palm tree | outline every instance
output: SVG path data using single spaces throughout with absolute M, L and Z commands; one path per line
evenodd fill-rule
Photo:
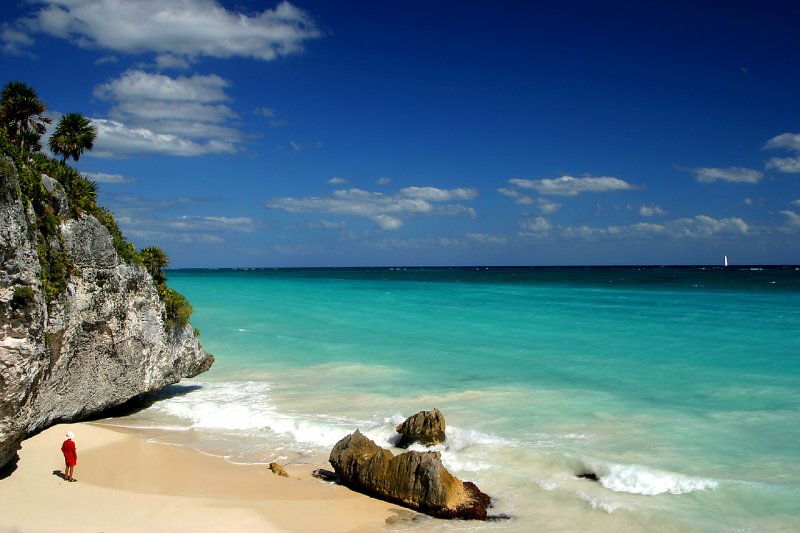
M 48 143 L 52 152 L 57 155 L 62 154 L 64 163 L 70 156 L 77 162 L 84 150 L 91 150 L 93 147 L 93 143 L 97 136 L 97 132 L 91 121 L 78 113 L 70 113 L 61 117 L 58 123 L 53 134 L 50 138 Z
M 52 123 L 51 119 L 44 116 L 46 105 L 41 101 L 33 88 L 22 82 L 14 81 L 7 83 L 3 89 L 0 101 L 0 124 L 5 126 L 11 139 L 19 142 L 21 150 L 28 146 L 37 146 L 39 138 L 46 132 L 46 124 Z

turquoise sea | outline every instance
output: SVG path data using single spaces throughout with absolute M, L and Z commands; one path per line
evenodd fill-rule
M 155 439 L 225 456 L 233 462 L 302 462 L 325 464 L 332 445 L 357 428 L 386 448 L 393 444 L 395 424 L 421 410 L 439 408 L 447 418 L 448 440 L 440 449 L 445 465 L 460 478 L 473 481 L 495 500 L 494 512 L 512 516 L 511 520 L 485 523 L 453 522 L 427 519 L 387 527 L 407 531 L 800 531 L 800 270 L 795 267 L 733 268 L 601 267 L 595 268 L 505 268 L 184 270 L 168 271 L 169 285 L 187 296 L 195 308 L 191 323 L 202 331 L 201 342 L 218 360 L 210 372 L 163 390 L 151 407 L 115 422 L 140 428 Z M 581 472 L 596 472 L 599 482 L 576 478 Z

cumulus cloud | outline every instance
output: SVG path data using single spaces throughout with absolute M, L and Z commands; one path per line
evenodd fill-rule
M 548 234 L 552 228 L 552 224 L 543 217 L 535 217 L 531 218 L 525 218 L 519 221 L 519 226 L 521 230 L 521 234 L 524 236 L 544 236 Z
M 391 178 L 385 177 L 381 177 L 375 182 L 379 185 L 386 186 L 384 185 L 388 185 L 392 182 Z
M 391 195 L 354 188 L 334 191 L 332 195 L 324 197 L 313 197 L 295 198 L 287 197 L 268 200 L 265 204 L 268 208 L 281 210 L 292 213 L 329 214 L 369 218 L 383 230 L 392 230 L 400 228 L 404 222 L 404 217 L 416 215 L 441 216 L 476 216 L 473 208 L 457 204 L 439 203 L 459 199 L 470 199 L 478 195 L 469 189 L 439 189 L 431 187 L 410 187 Z
M 783 149 L 800 152 L 800 133 L 783 133 L 768 140 L 765 144 L 765 149 Z
M 697 167 L 686 170 L 694 174 L 695 180 L 701 183 L 712 183 L 716 181 L 722 181 L 736 183 L 747 183 L 752 184 L 757 183 L 763 179 L 764 175 L 761 171 L 740 167 L 726 167 L 722 168 L 716 167 Z
M 794 205 L 800 206 L 800 199 L 798 199 L 791 202 Z
M 588 177 L 577 178 L 570 176 L 562 176 L 554 179 L 542 179 L 538 180 L 516 179 L 509 180 L 509 185 L 522 189 L 532 190 L 544 195 L 573 196 L 587 192 L 606 192 L 636 189 L 633 185 L 621 179 L 614 177 Z
M 304 11 L 287 2 L 283 2 L 273 9 L 267 9 L 259 13 L 248 14 L 229 10 L 216 0 L 147 0 L 129 1 L 109 0 L 41 0 L 43 6 L 29 17 L 16 22 L 14 30 L 25 35 L 40 33 L 68 40 L 80 47 L 98 49 L 130 54 L 152 53 L 158 55 L 160 63 L 174 65 L 177 58 L 190 61 L 202 57 L 222 58 L 241 57 L 267 61 L 304 51 L 304 42 L 322 35 L 312 18 Z M 14 34 L 2 34 L 3 46 L 29 46 L 31 43 Z
M 767 168 L 776 170 L 785 173 L 800 173 L 800 157 L 787 157 L 781 158 L 778 157 L 772 158 L 767 162 Z
M 774 157 L 768 160 L 766 164 L 767 168 L 776 170 L 785 173 L 800 173 L 800 133 L 783 133 L 767 141 L 763 148 L 773 150 L 786 150 L 793 153 L 788 157 Z
M 348 180 L 340 177 L 331 177 L 327 182 L 328 184 L 335 185 L 340 185 L 348 183 Z
M 131 128 L 122 123 L 113 120 L 92 118 L 92 122 L 97 130 L 97 138 L 91 155 L 99 157 L 113 158 L 122 157 L 138 154 L 153 154 L 183 156 L 187 157 L 223 153 L 233 153 L 237 151 L 237 147 L 231 142 L 215 140 L 209 140 L 205 142 L 198 142 L 176 135 L 159 133 L 146 128 Z
M 665 215 L 669 212 L 663 208 L 655 205 L 651 206 L 645 205 L 641 205 L 638 211 L 640 215 L 644 217 L 661 216 Z
M 113 102 L 107 118 L 93 120 L 98 128 L 98 137 L 93 155 L 112 157 L 123 157 L 138 153 L 156 153 L 186 156 L 236 152 L 243 135 L 230 125 L 238 116 L 226 105 L 230 99 L 226 92 L 231 83 L 216 75 L 200 75 L 172 77 L 166 75 L 130 69 L 117 78 L 95 87 L 93 93 L 96 98 Z
M 101 99 L 132 103 L 166 102 L 172 104 L 180 104 L 186 102 L 191 102 L 199 104 L 207 104 L 230 100 L 225 91 L 231 84 L 217 75 L 194 75 L 190 77 L 181 76 L 174 78 L 162 74 L 150 73 L 139 70 L 129 70 L 119 78 L 98 86 L 94 90 L 94 96 Z

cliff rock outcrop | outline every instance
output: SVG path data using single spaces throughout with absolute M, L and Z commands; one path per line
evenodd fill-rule
M 335 444 L 329 459 L 340 481 L 355 490 L 441 518 L 487 519 L 487 509 L 491 502 L 491 498 L 479 490 L 475 484 L 459 480 L 443 466 L 438 452 L 423 452 L 411 451 L 395 456 L 388 450 L 381 448 L 357 430 Z
M 426 446 L 436 445 L 444 442 L 446 438 L 445 432 L 446 428 L 445 420 L 443 415 L 437 408 L 430 411 L 422 411 L 408 418 L 396 427 L 396 432 L 400 434 L 400 440 L 397 445 L 399 448 L 407 448 L 410 444 L 418 442 Z
M 125 402 L 140 394 L 152 391 L 208 370 L 214 358 L 201 348 L 190 324 L 167 328 L 165 308 L 146 268 L 120 261 L 109 232 L 98 220 L 87 214 L 71 219 L 61 219 L 59 229 L 61 239 L 50 243 L 62 252 L 71 266 L 67 287 L 52 302 L 46 302 L 41 281 L 40 240 L 35 213 L 18 194 L 18 179 L 15 168 L 7 158 L 0 162 L 0 233 L 0 467 L 12 459 L 24 438 L 55 423 L 80 419 Z M 56 189 L 52 179 L 45 178 L 48 191 Z M 55 195 L 54 202 L 60 211 L 63 197 Z

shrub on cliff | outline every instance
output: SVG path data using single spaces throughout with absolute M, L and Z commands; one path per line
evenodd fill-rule
M 152 245 L 139 251 L 139 255 L 143 264 L 150 274 L 158 290 L 159 295 L 165 304 L 167 321 L 167 327 L 182 327 L 186 325 L 193 311 L 193 307 L 183 295 L 166 286 L 167 279 L 162 269 L 169 265 L 167 255 L 159 248 Z M 195 336 L 198 336 L 196 331 Z

